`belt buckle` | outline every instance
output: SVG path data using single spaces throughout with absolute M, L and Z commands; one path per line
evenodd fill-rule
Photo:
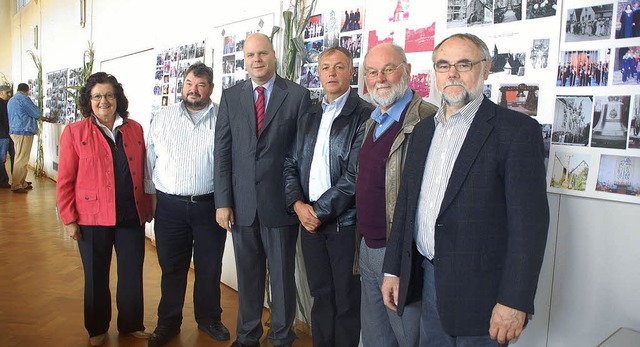
M 196 203 L 197 201 L 198 200 L 194 200 L 194 197 L 196 196 L 192 195 L 190 196 L 189 197 L 189 201 L 192 203 Z

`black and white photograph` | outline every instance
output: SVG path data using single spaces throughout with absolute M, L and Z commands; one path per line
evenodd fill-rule
M 498 103 L 502 106 L 510 109 L 533 117 L 537 117 L 539 85 L 523 84 L 512 85 L 510 84 L 504 84 L 499 87 Z
M 618 1 L 616 10 L 616 19 L 618 19 L 616 23 L 616 30 L 615 35 L 616 39 L 624 39 L 636 37 L 640 37 L 640 11 L 640 2 L 636 0 L 621 0 L 623 1 Z
M 324 45 L 327 47 L 336 47 L 339 43 L 340 25 L 339 11 L 332 10 L 325 16 L 324 25 Z
M 235 59 L 235 55 L 231 55 L 227 56 L 223 56 L 223 60 L 222 65 L 224 75 L 225 74 L 230 74 L 235 72 L 235 64 L 236 60 Z
M 592 110 L 593 106 L 593 96 L 557 96 L 555 104 L 555 111 L 553 125 L 553 131 L 551 135 L 552 144 L 559 145 L 588 146 L 589 140 Z
M 450 28 L 492 24 L 494 20 L 494 11 L 493 0 L 484 1 L 480 0 L 448 0 L 447 17 L 447 27 Z
M 316 40 L 305 42 L 305 47 L 307 51 L 307 62 L 310 63 L 317 63 L 319 58 L 319 55 L 322 53 L 323 49 L 323 39 L 318 39 L 320 40 Z
M 579 153 L 572 152 L 556 151 L 551 161 L 552 163 L 550 187 L 579 191 L 585 191 L 588 178 L 591 159 L 591 154 Z
M 612 85 L 640 85 L 640 46 L 634 46 L 632 47 L 621 47 L 616 49 L 615 55 L 613 77 Z
M 483 95 L 490 99 L 491 99 L 492 93 L 492 85 L 490 84 L 485 84 L 483 87 Z
M 547 68 L 548 64 L 549 49 L 550 39 L 534 39 L 532 43 L 531 49 L 530 56 L 531 65 L 533 69 L 543 69 Z
M 222 77 L 222 88 L 223 90 L 231 87 L 235 85 L 234 75 L 226 75 Z
M 310 89 L 310 97 L 312 101 L 317 100 L 322 100 L 325 94 L 324 93 L 324 89 L 320 88 L 315 88 L 317 89 Z
M 627 156 L 607 155 L 601 155 L 596 187 L 596 191 L 617 194 L 636 196 L 640 201 L 640 157 Z
M 67 87 L 68 69 L 63 69 L 52 72 L 46 74 L 47 78 L 45 107 L 48 107 L 46 121 L 54 123 L 59 123 L 64 124 L 67 117 Z
M 609 148 L 618 149 L 626 149 L 629 119 L 630 99 L 628 94 L 623 96 L 595 96 L 594 100 L 593 125 L 591 143 L 591 147 Z
M 350 85 L 355 86 L 357 86 L 359 81 L 359 62 L 354 62 L 353 65 L 353 69 L 354 69 L 350 83 Z
M 580 8 L 568 9 L 565 24 L 565 42 L 590 41 L 608 39 L 611 37 L 612 28 L 613 4 L 604 4 L 606 5 L 593 6 Z
M 494 24 L 505 23 L 519 21 L 522 19 L 522 0 L 495 0 L 494 11 Z
M 600 50 L 588 50 L 566 51 L 560 52 L 560 56 L 556 79 L 556 86 L 570 87 L 606 86 L 608 82 L 609 72 L 609 66 L 610 48 L 605 48 Z
M 304 39 L 309 39 L 319 37 L 324 37 L 324 24 L 322 20 L 322 14 L 318 14 L 310 17 L 308 22 L 305 28 L 304 35 Z
M 303 66 L 300 76 L 300 85 L 307 88 L 320 88 L 320 84 L 318 72 L 318 68 L 317 64 L 308 64 Z
M 356 35 L 344 36 L 340 37 L 340 47 L 346 48 L 351 54 L 354 59 L 357 59 L 361 57 L 362 43 L 362 34 L 354 34 Z
M 494 44 L 490 72 L 492 74 L 501 74 L 523 76 L 525 75 L 526 52 L 517 50 L 513 52 L 511 47 L 504 47 L 505 43 L 499 44 Z
M 526 0 L 526 19 L 534 19 L 555 16 L 557 12 L 558 8 L 557 0 Z
M 362 18 L 361 13 L 359 8 L 345 10 L 341 17 L 341 27 L 340 32 L 344 32 L 358 30 L 362 29 Z
M 635 95 L 633 99 L 633 106 L 630 112 L 630 117 L 629 136 L 628 149 L 640 149 L 640 95 Z

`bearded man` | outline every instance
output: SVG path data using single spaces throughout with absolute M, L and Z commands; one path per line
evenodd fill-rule
M 420 96 L 407 86 L 412 66 L 407 62 L 404 50 L 397 45 L 385 43 L 374 47 L 367 52 L 364 66 L 367 85 L 372 102 L 377 106 L 367 121 L 364 138 L 359 157 L 356 191 L 357 238 L 356 245 L 355 270 L 361 273 L 361 319 L 362 341 L 365 346 L 417 346 L 419 334 L 420 305 L 417 301 L 406 307 L 402 316 L 384 307 L 380 290 L 383 278 L 382 267 L 387 241 L 391 228 L 395 205 L 408 144 L 415 126 L 421 119 L 432 116 L 436 113 L 437 107 L 422 100 Z

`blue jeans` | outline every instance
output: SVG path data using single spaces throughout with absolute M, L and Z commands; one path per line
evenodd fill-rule
M 8 175 L 5 168 L 6 157 L 8 152 L 10 158 L 11 166 L 11 170 L 13 169 L 13 165 L 15 154 L 15 150 L 12 142 L 10 138 L 2 138 L 0 141 L 0 161 L 1 165 L 0 170 L 0 185 L 8 185 L 9 181 Z
M 434 268 L 433 264 L 425 258 L 422 265 L 424 270 L 424 276 L 422 296 L 422 311 L 420 333 L 420 340 L 421 346 L 460 347 L 506 347 L 508 343 L 500 345 L 497 341 L 491 339 L 489 335 L 481 336 L 450 336 L 442 327 L 436 303 Z

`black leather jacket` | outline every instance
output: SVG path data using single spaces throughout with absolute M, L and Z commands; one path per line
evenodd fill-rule
M 332 187 L 328 190 L 316 201 L 311 204 L 318 218 L 323 223 L 336 220 L 338 227 L 354 225 L 356 221 L 355 200 L 355 178 L 358 156 L 364 134 L 364 123 L 370 116 L 374 107 L 359 97 L 355 89 L 351 89 L 341 113 L 335 118 L 330 131 L 330 173 Z M 309 181 L 311 164 L 316 143 L 317 135 L 323 111 L 321 102 L 316 102 L 305 115 L 299 118 L 296 136 L 284 163 L 285 195 L 286 202 L 290 213 L 294 213 L 293 208 L 294 203 L 299 200 L 309 204 Z

